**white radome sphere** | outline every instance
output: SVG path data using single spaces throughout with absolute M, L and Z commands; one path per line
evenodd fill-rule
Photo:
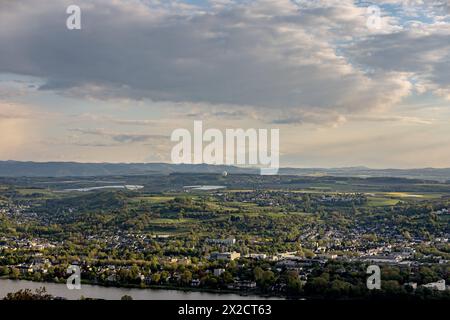
M 223 178 L 224 177 L 228 176 L 228 172 L 226 171 L 225 170 L 222 174 Z

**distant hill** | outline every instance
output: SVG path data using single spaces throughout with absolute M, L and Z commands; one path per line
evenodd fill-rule
M 241 168 L 233 166 L 198 164 L 197 165 L 185 164 L 178 165 L 165 163 L 88 163 L 66 162 L 32 162 L 10 161 L 0 161 L 0 177 L 63 177 L 76 176 L 80 177 L 97 176 L 126 175 L 159 174 L 184 173 L 221 173 L 225 171 L 231 174 L 259 174 L 259 170 L 250 168 Z M 394 169 L 372 169 L 364 167 L 348 167 L 346 168 L 281 168 L 279 172 L 282 175 L 317 176 L 360 177 L 395 177 L 426 180 L 432 180 L 445 182 L 450 180 L 450 168 Z
M 230 166 L 216 166 L 204 164 L 193 165 L 187 164 L 179 164 L 181 165 L 162 163 L 89 163 L 65 162 L 32 162 L 10 161 L 0 161 L 0 176 L 5 177 L 54 177 L 77 176 L 81 177 L 94 176 L 127 175 L 158 174 L 183 173 L 221 173 L 225 171 L 236 174 L 237 173 L 258 173 L 260 170 L 252 169 L 247 169 Z

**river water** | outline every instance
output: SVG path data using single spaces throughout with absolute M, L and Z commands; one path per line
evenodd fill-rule
M 45 287 L 48 293 L 54 296 L 62 297 L 71 300 L 78 300 L 81 296 L 100 299 L 111 300 L 120 300 L 121 296 L 128 295 L 137 300 L 237 300 L 278 299 L 276 298 L 268 298 L 256 296 L 242 296 L 235 294 L 225 294 L 202 292 L 184 291 L 160 289 L 147 289 L 106 287 L 94 285 L 87 285 L 83 284 L 81 290 L 69 290 L 65 284 L 53 283 L 45 283 L 22 280 L 18 280 L 0 279 L 0 299 L 4 298 L 8 292 L 16 292 L 21 289 L 29 289 L 34 290 L 41 287 Z

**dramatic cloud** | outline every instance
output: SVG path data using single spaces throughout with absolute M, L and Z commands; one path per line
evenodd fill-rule
M 450 26 L 447 24 L 439 24 L 435 25 L 419 25 L 388 35 L 377 35 L 355 43 L 351 44 L 347 52 L 352 58 L 352 60 L 367 68 L 370 68 L 378 72 L 388 71 L 409 73 L 409 78 L 415 82 L 417 90 L 426 91 L 431 91 L 450 98 Z
M 369 73 L 366 68 L 354 65 L 341 51 L 342 45 L 366 43 L 361 40 L 374 33 L 366 27 L 366 8 L 357 6 L 351 1 L 316 1 L 314 6 L 305 6 L 306 1 L 266 0 L 209 7 L 202 9 L 192 6 L 157 6 L 153 1 L 79 1 L 82 11 L 82 31 L 70 31 L 65 28 L 65 7 L 69 2 L 44 0 L 36 7 L 25 1 L 2 2 L 0 14 L 0 42 L 9 44 L 0 48 L 0 72 L 28 75 L 43 79 L 45 83 L 41 88 L 75 96 L 91 96 L 102 99 L 120 98 L 258 107 L 280 110 L 274 121 L 284 121 L 284 117 L 303 119 L 328 117 L 325 112 L 340 113 L 361 112 L 394 104 L 410 93 L 409 72 L 415 72 L 407 68 L 378 69 Z M 383 19 L 383 28 L 376 37 L 383 39 L 395 30 L 389 18 Z M 445 78 L 446 74 L 435 73 L 434 78 Z

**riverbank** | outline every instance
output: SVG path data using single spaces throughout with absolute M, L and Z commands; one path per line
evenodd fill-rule
M 70 300 L 78 300 L 83 297 L 98 299 L 113 300 L 119 300 L 122 296 L 127 295 L 136 300 L 267 300 L 278 300 L 284 298 L 253 295 L 242 295 L 238 293 L 224 292 L 215 292 L 195 290 L 178 290 L 174 288 L 148 288 L 103 286 L 88 284 L 82 284 L 81 290 L 69 290 L 65 283 L 37 282 L 25 280 L 0 279 L 0 298 L 4 298 L 8 292 L 16 292 L 22 289 L 29 289 L 34 290 L 45 286 L 48 293 L 54 296 L 61 297 Z

